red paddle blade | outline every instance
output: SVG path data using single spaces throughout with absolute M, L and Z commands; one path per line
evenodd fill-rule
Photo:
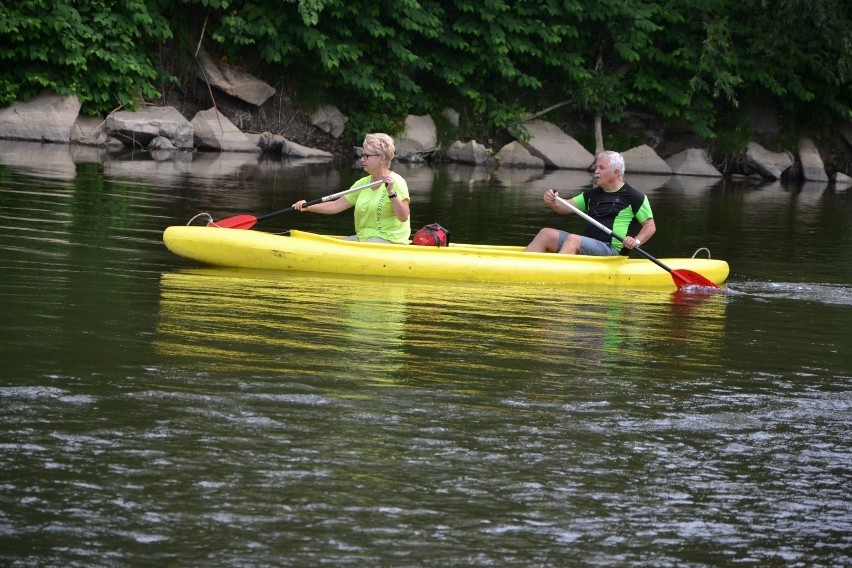
M 722 289 L 718 285 L 705 277 L 692 271 L 683 269 L 676 269 L 671 270 L 671 274 L 678 289 L 689 285 L 709 288 Z
M 257 223 L 257 217 L 250 215 L 239 215 L 216 221 L 210 221 L 207 226 L 211 226 L 223 228 L 244 229 L 249 229 Z

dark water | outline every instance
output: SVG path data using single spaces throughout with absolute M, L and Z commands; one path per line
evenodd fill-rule
M 319 163 L 259 161 L 255 157 L 199 155 L 174 162 L 152 163 L 145 154 L 113 156 L 62 147 L 0 143 L 0 299 L 4 308 L 0 347 L 0 566 L 310 566 L 323 564 L 369 566 L 716 566 L 721 565 L 840 566 L 852 563 L 852 361 L 849 328 L 852 323 L 852 192 L 831 186 L 797 186 L 629 176 L 652 199 L 659 232 L 646 249 L 657 257 L 688 256 L 703 247 L 732 265 L 728 293 L 706 297 L 645 291 L 416 282 L 196 268 L 163 248 L 161 230 L 205 211 L 217 217 L 265 213 L 349 187 L 359 170 Z M 524 245 L 539 227 L 557 222 L 540 202 L 545 187 L 579 190 L 589 177 L 575 172 L 485 172 L 463 167 L 398 167 L 411 185 L 415 226 L 438 221 L 459 241 Z M 342 234 L 351 231 L 351 215 L 292 215 L 265 221 L 265 230 L 302 229 Z

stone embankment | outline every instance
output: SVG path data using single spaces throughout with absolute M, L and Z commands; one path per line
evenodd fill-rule
M 321 149 L 304 146 L 281 135 L 268 132 L 257 134 L 243 132 L 216 107 L 199 111 L 189 120 L 171 106 L 142 106 L 136 111 L 117 110 L 102 118 L 79 115 L 81 104 L 76 97 L 44 92 L 28 101 L 19 102 L 0 110 L 0 139 L 22 140 L 104 147 L 108 149 L 123 149 L 128 146 L 147 150 L 158 161 L 173 159 L 174 152 L 193 151 L 268 153 L 294 158 L 333 159 L 334 155 Z M 424 161 L 440 149 L 448 161 L 487 167 L 590 170 L 595 157 L 576 140 L 556 125 L 537 118 L 523 123 L 526 134 L 499 148 L 489 148 L 475 140 L 454 142 L 449 148 L 439 148 L 436 125 L 431 115 L 406 117 L 404 133 L 396 138 L 397 160 L 415 163 Z M 754 142 L 749 144 L 744 160 L 751 172 L 763 179 L 778 180 L 789 168 L 798 165 L 803 181 L 852 185 L 848 172 L 837 172 L 829 179 L 820 154 L 813 141 L 804 138 L 799 145 L 797 157 L 789 152 L 773 152 Z M 647 144 L 622 151 L 628 173 L 695 176 L 720 178 L 724 175 L 714 166 L 705 148 L 690 148 L 664 158 Z M 272 87 L 248 75 L 218 66 L 205 56 L 198 76 L 213 89 L 258 107 L 276 93 Z M 344 115 L 336 108 L 325 104 L 310 116 L 313 126 L 339 139 L 345 131 Z M 458 126 L 458 113 L 446 108 L 444 117 Z

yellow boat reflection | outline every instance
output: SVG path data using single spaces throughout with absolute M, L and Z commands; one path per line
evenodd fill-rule
M 350 277 L 218 268 L 196 268 L 162 274 L 156 349 L 187 368 L 242 374 L 269 374 L 301 381 L 357 380 L 362 383 L 405 385 L 435 381 L 463 390 L 483 377 L 525 374 L 537 368 L 537 380 L 563 381 L 566 365 L 575 368 L 579 360 L 588 372 L 629 373 L 632 368 L 683 355 L 689 366 L 716 368 L 724 329 L 726 296 L 695 297 L 660 291 L 520 285 L 472 285 L 371 277 Z M 677 378 L 677 367 L 667 369 L 661 378 Z

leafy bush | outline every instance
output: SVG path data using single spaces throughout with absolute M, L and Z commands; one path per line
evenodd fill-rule
M 43 88 L 79 96 L 85 112 L 94 114 L 156 98 L 165 81 L 178 81 L 159 70 L 160 50 L 175 49 L 192 57 L 202 47 L 271 83 L 280 84 L 307 106 L 322 101 L 337 105 L 349 118 L 348 136 L 357 144 L 365 132 L 400 128 L 405 114 L 437 114 L 447 105 L 463 116 L 460 137 L 483 139 L 483 133 L 515 126 L 525 114 L 570 103 L 562 109 L 616 123 L 628 112 L 650 113 L 665 120 L 684 121 L 707 140 L 716 136 L 720 118 L 755 100 L 771 102 L 813 129 L 852 118 L 852 17 L 847 0 L 658 0 L 292 0 L 52 0 L 21 0 L 0 5 L 0 65 L 0 105 L 27 98 Z
M 158 94 L 155 84 L 163 78 L 150 54 L 157 44 L 173 37 L 168 23 L 160 13 L 141 0 L 123 2 L 58 0 L 21 0 L 7 3 L 0 9 L 0 37 L 5 38 L 0 47 L 0 65 L 4 70 L 0 80 L 0 106 L 28 99 L 45 88 L 64 95 L 76 95 L 82 103 L 84 112 L 92 114 L 103 113 L 120 106 L 132 108 L 137 100 L 155 98 Z

